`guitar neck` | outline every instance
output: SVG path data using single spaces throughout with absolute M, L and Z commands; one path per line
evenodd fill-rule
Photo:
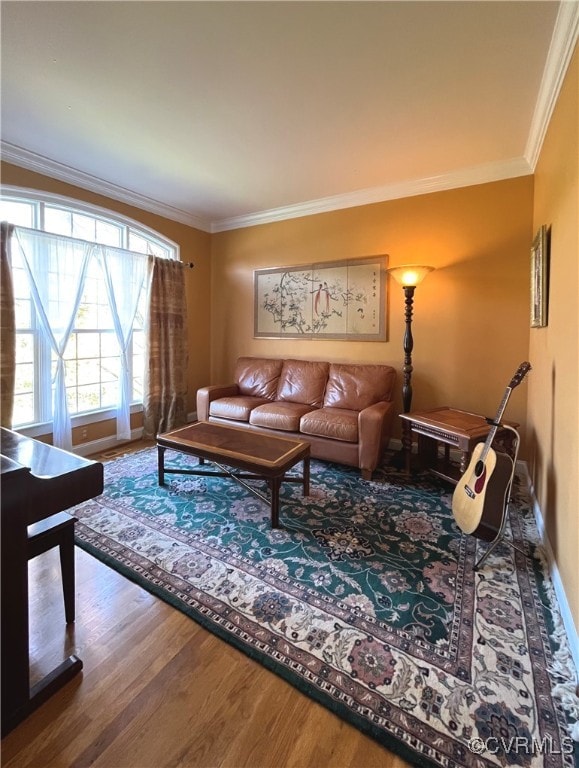
M 480 460 L 484 462 L 494 439 L 503 415 L 506 409 L 512 391 L 512 387 L 507 387 L 494 419 L 494 422 L 488 435 L 481 453 Z

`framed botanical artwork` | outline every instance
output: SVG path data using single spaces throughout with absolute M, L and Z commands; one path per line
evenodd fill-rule
M 534 238 L 531 250 L 531 288 L 530 313 L 531 327 L 543 327 L 547 325 L 548 298 L 548 244 L 547 227 L 542 225 Z
M 386 341 L 386 276 L 387 256 L 377 256 L 280 268 L 263 269 L 254 271 L 254 336 L 261 338 L 337 339 L 363 341 Z

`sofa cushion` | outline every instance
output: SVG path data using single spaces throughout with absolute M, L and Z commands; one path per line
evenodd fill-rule
M 317 407 L 321 406 L 327 381 L 329 364 L 325 362 L 294 360 L 284 360 L 277 391 L 277 400 L 306 404 Z
M 240 394 L 274 400 L 277 392 L 279 379 L 283 361 L 276 359 L 245 357 L 239 357 L 235 369 L 234 379 L 239 388 Z
M 331 364 L 323 403 L 324 407 L 328 407 L 348 409 L 359 411 L 381 401 L 389 401 L 392 397 L 392 391 L 395 380 L 395 370 L 389 366 L 354 364 Z
M 261 405 L 252 410 L 249 420 L 250 425 L 286 431 L 299 432 L 300 418 L 305 414 L 312 410 L 312 406 L 297 403 L 277 401 L 277 402 Z
M 216 399 L 210 403 L 209 411 L 209 415 L 215 417 L 247 422 L 253 409 L 262 404 L 270 401 L 263 397 L 239 396 L 230 396 Z
M 312 435 L 349 442 L 358 442 L 358 411 L 332 407 L 317 409 L 303 416 L 300 421 L 300 433 Z

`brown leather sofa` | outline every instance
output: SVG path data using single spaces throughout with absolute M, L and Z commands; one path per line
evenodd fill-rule
M 199 420 L 238 426 L 258 431 L 301 438 L 310 442 L 312 457 L 361 468 L 364 479 L 370 479 L 381 459 L 390 438 L 394 413 L 393 392 L 396 375 L 395 369 L 387 365 L 345 364 L 290 359 L 286 360 L 250 357 L 240 357 L 236 364 L 233 384 L 206 386 L 197 391 L 197 416 Z

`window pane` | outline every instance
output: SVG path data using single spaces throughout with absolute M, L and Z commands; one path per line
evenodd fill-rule
M 12 426 L 20 426 L 33 423 L 35 421 L 34 416 L 34 397 L 32 393 L 26 394 L 15 394 L 14 400 Z
M 66 390 L 67 403 L 69 411 L 71 415 L 78 413 L 77 388 L 75 387 L 67 387 Z
M 150 252 L 148 248 L 148 244 L 147 240 L 143 237 L 134 233 L 136 232 L 129 231 L 129 238 L 128 249 L 135 252 L 140 253 L 147 254 Z
M 79 337 L 78 342 L 78 354 L 79 358 L 96 358 L 100 357 L 100 335 L 98 332 L 90 333 L 86 333 L 78 334 Z
M 77 390 L 78 396 L 78 412 L 89 411 L 101 408 L 100 393 L 100 384 L 90 384 L 85 386 L 79 386 Z
M 100 378 L 100 361 L 98 360 L 79 360 L 77 368 L 78 374 L 78 384 L 90 384 L 99 382 Z
M 22 226 L 30 228 L 34 226 L 34 204 L 19 202 L 15 202 L 8 200 L 0 200 L 0 220 L 9 222 L 18 226 Z
M 101 388 L 101 407 L 117 407 L 118 391 L 118 385 L 115 381 L 114 383 L 104 383 Z
M 24 363 L 22 364 L 17 364 L 15 368 L 15 393 L 33 393 L 34 369 L 33 363 Z
M 32 317 L 31 313 L 32 309 L 32 304 L 30 300 L 19 299 L 15 299 L 14 305 L 15 311 L 15 318 L 16 328 L 28 329 L 31 328 L 32 322 Z
M 72 213 L 72 236 L 79 239 L 93 242 L 96 240 L 95 221 L 94 217 L 76 213 Z
M 47 232 L 69 236 L 72 234 L 72 214 L 68 211 L 56 208 L 45 206 L 44 213 L 44 230 Z
M 101 333 L 101 353 L 103 357 L 116 357 L 120 356 L 120 351 L 118 342 L 115 333 Z
M 65 360 L 76 359 L 77 355 L 77 341 L 78 335 L 74 333 L 71 336 L 67 345 L 63 356 Z
M 123 228 L 114 224 L 100 220 L 96 220 L 96 242 L 107 245 L 122 247 L 122 242 Z
M 17 365 L 23 363 L 34 363 L 34 340 L 32 334 L 17 333 L 16 338 L 16 361 Z
M 65 362 L 65 379 L 67 386 L 71 387 L 76 386 L 77 382 L 77 364 L 76 360 L 69 360 Z
M 101 381 L 105 382 L 118 381 L 120 366 L 120 361 L 118 357 L 116 358 L 102 358 L 101 371 Z
M 144 353 L 145 344 L 144 333 L 142 330 L 136 329 L 133 332 L 132 342 L 133 344 L 133 352 L 134 356 L 145 354 Z

